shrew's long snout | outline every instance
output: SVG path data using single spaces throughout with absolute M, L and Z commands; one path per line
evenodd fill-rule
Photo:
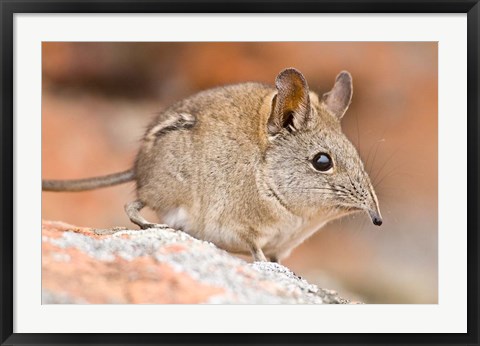
M 381 226 L 383 222 L 380 210 L 378 201 L 374 192 L 371 196 L 372 198 L 370 204 L 366 209 L 371 219 L 373 224 L 377 226 Z
M 360 204 L 356 207 L 360 210 L 367 212 L 371 219 L 373 224 L 380 227 L 383 223 L 383 219 L 380 210 L 378 199 L 367 175 L 362 183 L 365 185 L 355 185 L 352 181 L 353 190 L 350 191 L 354 196 L 359 203 Z
M 377 197 L 372 185 L 370 183 L 370 197 L 366 203 L 365 204 L 365 209 L 369 215 L 371 219 L 373 224 L 377 226 L 381 226 L 383 222 Z

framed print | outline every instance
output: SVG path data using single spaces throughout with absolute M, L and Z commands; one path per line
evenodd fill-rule
M 2 233 L 2 344 L 167 344 L 171 343 L 434 344 L 478 344 L 478 66 L 478 1 L 409 2 L 357 1 L 319 2 L 134 2 L 2 1 Z

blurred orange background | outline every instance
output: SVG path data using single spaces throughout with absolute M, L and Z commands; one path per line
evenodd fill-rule
M 341 296 L 370 303 L 438 303 L 437 197 L 437 44 L 433 42 L 351 42 L 259 43 L 66 43 L 44 42 L 42 49 L 42 178 L 47 179 L 74 179 L 113 173 L 131 167 L 145 128 L 155 113 L 180 99 L 206 88 L 245 81 L 258 81 L 272 84 L 278 72 L 287 67 L 296 67 L 306 76 L 310 89 L 321 94 L 330 89 L 338 72 L 347 69 L 353 76 L 354 91 L 353 102 L 343 120 L 343 130 L 359 150 L 376 189 L 384 219 L 382 227 L 373 226 L 366 215 L 360 214 L 331 223 L 294 250 L 291 256 L 283 263 L 297 274 L 322 287 L 338 290 Z M 104 228 L 119 226 L 133 227 L 123 210 L 123 205 L 134 198 L 134 183 L 80 193 L 42 193 L 42 218 L 50 220 L 60 220 L 81 226 Z M 143 215 L 154 220 L 154 213 L 144 210 Z

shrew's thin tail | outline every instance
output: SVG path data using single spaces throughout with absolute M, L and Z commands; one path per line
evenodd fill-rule
M 135 173 L 133 169 L 103 176 L 74 180 L 42 180 L 42 191 L 70 191 L 72 192 L 89 190 L 111 186 L 124 183 L 135 179 Z

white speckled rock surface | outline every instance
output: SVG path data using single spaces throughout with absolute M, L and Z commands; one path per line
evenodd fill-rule
M 249 263 L 217 248 L 213 244 L 198 240 L 182 232 L 168 229 L 130 230 L 109 231 L 78 227 L 59 222 L 43 221 L 42 229 L 42 304 L 58 303 L 63 304 L 75 303 L 154 304 L 170 303 L 179 304 L 209 303 L 216 304 L 344 304 L 350 302 L 337 296 L 336 292 L 319 288 L 298 277 L 287 268 L 276 263 L 264 262 Z

